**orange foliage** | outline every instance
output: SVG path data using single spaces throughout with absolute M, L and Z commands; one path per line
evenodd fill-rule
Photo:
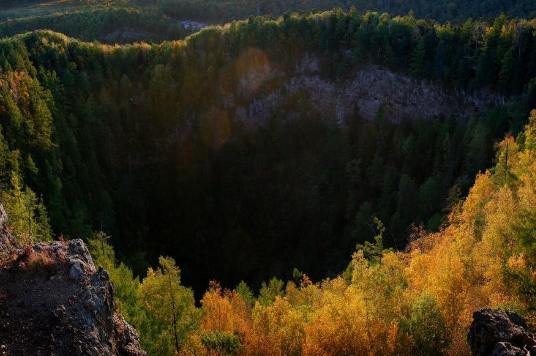
M 305 355 L 309 356 L 348 355 L 407 355 L 422 354 L 423 342 L 438 341 L 427 346 L 436 348 L 434 354 L 457 355 L 468 355 L 466 336 L 474 310 L 485 307 L 505 307 L 516 310 L 535 322 L 528 311 L 531 298 L 519 295 L 504 272 L 524 273 L 525 278 L 536 284 L 536 269 L 530 263 L 536 258 L 524 254 L 516 237 L 515 226 L 524 222 L 523 217 L 536 210 L 536 110 L 524 135 L 524 147 L 509 136 L 498 146 L 497 165 L 493 170 L 477 175 L 474 186 L 463 203 L 454 207 L 449 219 L 449 225 L 438 233 L 428 234 L 422 229 L 416 229 L 411 242 L 405 252 L 385 252 L 380 263 L 373 263 L 366 260 L 362 252 L 355 253 L 351 261 L 352 272 L 351 281 L 341 276 L 314 284 L 305 276 L 299 286 L 288 282 L 284 297 L 276 297 L 274 302 L 267 306 L 257 303 L 251 308 L 236 291 L 222 290 L 218 284 L 213 284 L 202 300 L 203 318 L 200 331 L 225 331 L 240 337 L 242 355 Z

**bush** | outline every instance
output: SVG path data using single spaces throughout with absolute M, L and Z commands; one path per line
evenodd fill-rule
M 201 335 L 201 341 L 204 347 L 209 351 L 214 351 L 221 355 L 237 355 L 240 351 L 242 347 L 238 336 L 227 332 L 215 331 L 217 332 L 211 331 Z
M 409 318 L 401 322 L 401 329 L 414 340 L 414 355 L 443 355 L 449 342 L 448 332 L 446 327 L 444 318 L 440 313 L 435 299 L 431 296 L 426 294 L 420 296 L 414 304 Z

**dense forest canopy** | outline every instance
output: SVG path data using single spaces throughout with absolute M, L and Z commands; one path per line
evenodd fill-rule
M 412 12 L 419 18 L 430 18 L 442 22 L 449 22 L 456 23 L 463 22 L 469 18 L 478 19 L 490 19 L 503 13 L 512 17 L 536 17 L 536 4 L 530 0 L 300 0 L 290 1 L 254 0 L 158 0 L 157 4 L 168 14 L 182 18 L 195 19 L 212 22 L 222 23 L 238 19 L 244 19 L 250 16 L 266 15 L 279 16 L 286 12 L 305 11 L 324 11 L 339 7 L 347 11 L 354 7 L 360 12 L 370 10 L 389 13 L 395 15 L 406 15 Z M 141 3 L 145 3 L 144 0 L 137 0 Z
M 277 17 L 287 12 L 306 11 L 323 11 L 339 8 L 348 11 L 354 6 L 359 12 L 372 11 L 384 12 L 396 15 L 406 15 L 412 12 L 419 18 L 428 18 L 443 22 L 461 23 L 469 18 L 489 20 L 503 13 L 511 17 L 531 18 L 536 16 L 536 4 L 530 0 L 301 0 L 285 1 L 263 0 L 159 0 L 155 1 L 143 0 L 75 0 L 54 2 L 30 0 L 25 1 L 17 0 L 1 0 L 0 5 L 8 9 L 22 6 L 38 8 L 43 12 L 55 7 L 73 9 L 88 6 L 109 6 L 134 7 L 158 9 L 167 15 L 175 18 L 223 24 L 230 21 L 246 19 L 250 16 L 267 15 Z M 15 12 L 10 12 L 17 17 Z
M 373 242 L 358 246 L 345 272 L 338 276 L 314 284 L 307 275 L 295 269 L 292 280 L 284 282 L 275 278 L 264 284 L 256 297 L 243 281 L 234 289 L 223 288 L 213 281 L 201 300 L 201 307 L 195 307 L 192 291 L 181 284 L 181 272 L 170 258 L 160 258 L 157 270 L 149 269 L 147 277 L 141 281 L 132 277 L 132 273 L 124 264 L 116 265 L 113 249 L 105 242 L 107 237 L 101 234 L 89 241 L 96 263 L 108 269 L 117 288 L 120 309 L 141 333 L 143 344 L 150 354 L 164 355 L 251 355 L 469 355 L 467 332 L 474 310 L 490 307 L 515 311 L 528 318 L 531 328 L 534 324 L 536 276 L 535 244 L 536 154 L 536 110 L 533 110 L 527 127 L 515 138 L 509 134 L 497 147 L 496 166 L 478 176 L 466 199 L 451 206 L 447 224 L 441 232 L 430 234 L 418 229 L 404 252 L 384 249 L 385 228 L 380 220 L 373 221 L 377 232 Z
M 0 23 L 0 37 L 7 37 L 37 29 L 47 29 L 56 31 L 82 40 L 89 41 L 97 40 L 104 43 L 130 43 L 139 41 L 158 42 L 165 40 L 181 39 L 192 33 L 178 22 L 169 19 L 156 9 L 138 9 L 118 7 L 97 7 L 92 8 L 19 18 L 10 18 Z
M 179 21 L 165 15 L 157 6 L 131 6 L 125 2 L 118 1 L 99 3 L 72 1 L 64 3 L 47 2 L 31 5 L 18 4 L 18 6 L 4 8 L 0 8 L 0 37 L 9 37 L 29 31 L 41 29 L 51 30 L 86 41 L 96 41 L 112 44 L 118 43 L 149 42 L 161 42 L 165 40 L 173 40 L 182 39 L 196 30 L 195 28 L 187 28 Z
M 385 246 L 403 248 L 414 224 L 422 223 L 432 232 L 444 224 L 446 210 L 466 193 L 475 174 L 489 165 L 494 157 L 493 143 L 509 131 L 516 133 L 523 127 L 530 108 L 535 106 L 536 47 L 534 21 L 498 17 L 491 24 L 469 21 L 459 26 L 371 12 L 364 14 L 336 10 L 324 13 L 286 15 L 276 20 L 257 18 L 199 32 L 183 41 L 119 46 L 80 42 L 55 33 L 40 31 L 0 41 L 1 88 L 0 117 L 2 128 L 2 187 L 7 200 L 25 193 L 35 219 L 50 225 L 46 233 L 27 230 L 22 218 L 17 232 L 34 238 L 51 233 L 88 238 L 95 229 L 110 233 L 120 256 L 140 274 L 164 252 L 180 261 L 185 282 L 201 292 L 212 277 L 230 286 L 243 279 L 256 285 L 271 276 L 290 276 L 294 267 L 307 271 L 314 279 L 341 272 L 354 245 L 374 238 L 373 216 L 380 218 L 386 226 Z M 288 84 L 296 73 L 296 66 L 305 55 L 316 57 L 323 77 L 337 82 L 356 69 L 377 64 L 408 76 L 429 80 L 453 91 L 495 93 L 509 99 L 505 106 L 490 109 L 461 120 L 446 114 L 436 120 L 408 120 L 396 124 L 380 110 L 373 121 L 363 119 L 357 109 L 343 128 L 330 119 L 331 112 L 314 111 L 309 91 L 287 92 Z M 236 118 L 240 109 L 255 103 L 256 98 L 275 93 L 283 98 L 262 125 L 252 128 Z M 267 65 L 277 69 L 277 75 L 244 88 L 244 78 Z M 43 214 L 42 204 L 48 209 L 48 219 Z

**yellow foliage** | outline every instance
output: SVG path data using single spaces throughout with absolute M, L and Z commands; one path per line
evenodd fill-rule
M 237 334 L 243 336 L 247 334 L 251 327 L 251 313 L 244 300 L 236 291 L 222 290 L 218 284 L 213 283 L 211 287 L 201 301 L 203 314 L 203 318 L 201 324 L 204 330 L 217 331 L 224 331 Z
M 223 291 L 216 284 L 207 292 L 202 301 L 203 317 L 201 325 L 202 331 L 216 330 L 229 332 L 240 337 L 242 355 L 305 355 L 309 356 L 380 355 L 413 355 L 425 352 L 441 355 L 469 355 L 466 337 L 474 310 L 486 307 L 514 309 L 529 318 L 529 322 L 534 322 L 534 316 L 528 312 L 533 297 L 520 294 L 515 286 L 520 280 L 509 276 L 521 275 L 524 283 L 536 283 L 535 256 L 527 256 L 518 237 L 517 227 L 531 222 L 530 216 L 536 209 L 536 110 L 524 134 L 524 144 L 516 142 L 511 136 L 498 145 L 497 166 L 492 170 L 479 174 L 465 201 L 453 208 L 448 224 L 440 233 L 428 234 L 418 228 L 405 252 L 385 252 L 379 261 L 367 261 L 362 251 L 356 252 L 351 260 L 351 278 L 338 277 L 313 284 L 305 275 L 299 284 L 288 283 L 283 297 L 276 297 L 272 304 L 262 305 L 258 302 L 251 308 L 236 291 Z M 428 347 L 426 352 L 418 348 Z

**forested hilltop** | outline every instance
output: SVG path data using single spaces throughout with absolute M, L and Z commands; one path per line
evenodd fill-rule
M 43 29 L 56 31 L 75 38 L 86 41 L 97 41 L 110 44 L 120 43 L 149 42 L 161 42 L 165 40 L 179 40 L 199 29 L 185 27 L 179 20 L 168 17 L 157 6 L 138 6 L 122 1 L 93 2 L 73 1 L 56 2 L 52 1 L 45 1 L 36 3 L 14 3 L 10 6 L 0 7 L 0 37 L 9 37 L 29 31 Z
M 258 0 L 159 0 L 155 1 L 141 0 L 64 0 L 60 1 L 46 0 L 35 1 L 3 0 L 0 4 L 0 37 L 7 37 L 27 31 L 46 29 L 56 31 L 86 41 L 97 40 L 104 43 L 160 42 L 164 40 L 176 40 L 181 39 L 207 25 L 216 24 L 222 25 L 233 20 L 243 20 L 251 16 L 263 16 L 276 19 L 286 13 L 299 12 L 320 12 L 337 8 L 347 12 L 353 8 L 361 14 L 370 11 L 384 12 L 394 15 L 405 15 L 412 14 L 417 17 L 433 19 L 442 23 L 449 22 L 456 24 L 463 23 L 469 19 L 491 21 L 502 13 L 510 17 L 531 18 L 536 16 L 536 3 L 531 0 L 374 0 L 306 0 L 288 1 Z
M 465 22 L 468 18 L 489 20 L 503 13 L 511 17 L 517 17 L 528 18 L 536 16 L 536 4 L 530 0 L 302 0 L 286 1 L 264 0 L 120 0 L 69 0 L 57 1 L 43 0 L 39 1 L 33 0 L 22 1 L 18 0 L 1 0 L 0 5 L 6 7 L 33 6 L 47 12 L 54 8 L 66 7 L 71 9 L 82 6 L 115 6 L 159 10 L 169 16 L 180 19 L 222 24 L 235 20 L 241 20 L 246 19 L 250 16 L 273 16 L 277 18 L 287 12 L 306 11 L 324 11 L 339 8 L 348 11 L 354 6 L 359 12 L 372 11 L 385 12 L 395 15 L 406 15 L 412 12 L 419 18 L 428 18 L 443 22 L 448 22 L 456 23 Z
M 406 15 L 412 12 L 420 18 L 430 18 L 442 22 L 449 21 L 453 23 L 465 22 L 468 18 L 479 19 L 491 19 L 503 13 L 513 17 L 536 17 L 536 4 L 530 0 L 305 0 L 285 1 L 263 0 L 248 0 L 244 1 L 230 0 L 158 0 L 157 5 L 167 13 L 178 17 L 220 23 L 230 22 L 234 19 L 244 19 L 250 16 L 266 15 L 279 16 L 286 12 L 303 11 L 324 11 L 339 7 L 347 11 L 354 7 L 359 11 L 373 11 L 385 12 L 396 15 Z M 149 3 L 145 0 L 134 0 L 138 3 L 143 4 Z
M 111 7 L 95 7 L 76 8 L 69 11 L 61 11 L 49 13 L 42 13 L 37 11 L 29 16 L 17 18 L 11 18 L 8 13 L 0 24 L 0 37 L 9 37 L 29 31 L 40 29 L 50 29 L 86 41 L 98 41 L 113 44 L 117 43 L 152 42 L 160 42 L 164 40 L 182 39 L 194 31 L 185 27 L 175 20 L 168 18 L 162 13 L 156 9 L 143 9 L 117 6 Z

